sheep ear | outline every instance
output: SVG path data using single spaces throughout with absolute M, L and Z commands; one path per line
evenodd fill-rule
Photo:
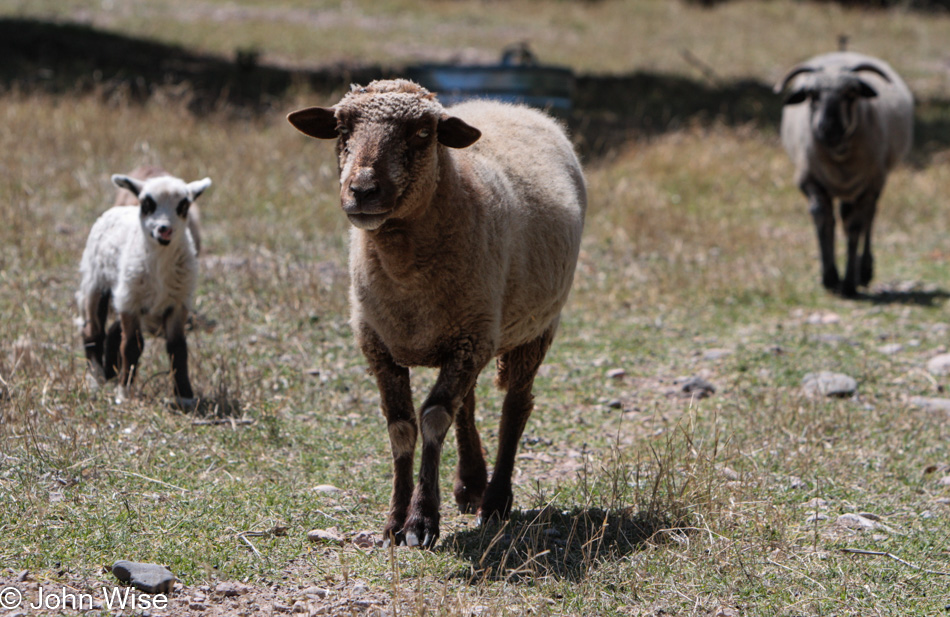
M 338 123 L 333 108 L 312 107 L 291 112 L 287 117 L 288 121 L 299 131 L 311 137 L 322 139 L 333 139 L 339 136 L 337 128 Z
M 866 98 L 873 98 L 879 95 L 876 90 L 866 82 L 862 80 L 859 80 L 859 88 L 858 92 L 861 97 Z
M 439 120 L 437 127 L 437 136 L 439 143 L 448 147 L 455 148 L 464 148 L 469 146 L 476 142 L 481 136 L 481 132 L 476 128 L 469 125 L 459 118 L 451 116 L 445 116 Z
M 193 201 L 199 197 L 206 189 L 210 187 L 212 183 L 211 179 L 207 177 L 201 180 L 191 182 L 187 185 Z
M 803 89 L 797 89 L 792 91 L 785 97 L 783 101 L 783 105 L 792 105 L 801 103 L 805 101 L 808 96 L 807 90 Z
M 143 182 L 128 176 L 117 174 L 111 176 L 112 181 L 117 187 L 126 189 L 133 193 L 137 197 L 138 197 L 144 185 Z

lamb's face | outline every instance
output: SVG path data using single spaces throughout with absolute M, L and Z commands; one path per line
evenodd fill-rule
M 438 181 L 438 146 L 466 147 L 479 139 L 480 131 L 449 115 L 429 92 L 413 83 L 402 80 L 374 82 L 365 88 L 355 87 L 335 108 L 310 108 L 289 114 L 288 119 L 299 130 L 310 136 L 327 139 L 336 137 L 340 172 L 341 207 L 353 225 L 363 230 L 376 230 L 391 218 L 405 218 L 425 200 L 413 197 L 432 192 Z
M 194 200 L 212 183 L 208 178 L 188 184 L 179 179 L 169 176 L 163 176 L 142 181 L 126 176 L 113 175 L 112 179 L 117 186 L 128 189 L 137 196 L 140 206 L 139 215 L 142 228 L 147 238 L 160 246 L 167 246 L 175 242 L 180 242 L 187 228 L 188 211 Z

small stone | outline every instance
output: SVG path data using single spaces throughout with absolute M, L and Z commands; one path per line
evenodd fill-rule
M 309 609 L 306 603 L 302 601 L 298 601 L 293 604 L 292 611 L 295 613 L 308 613 Z
M 325 542 L 334 543 L 342 545 L 344 543 L 344 539 L 334 527 L 326 530 L 322 529 L 315 529 L 308 532 L 307 537 L 310 542 Z
M 806 395 L 811 398 L 830 397 L 846 398 L 854 395 L 857 389 L 857 382 L 849 376 L 839 373 L 823 371 L 822 372 L 806 374 L 803 379 L 803 389 Z
M 327 589 L 316 586 L 312 586 L 303 589 L 300 593 L 307 596 L 313 596 L 321 598 L 325 598 L 331 593 Z
M 169 592 L 173 588 L 176 578 L 174 574 L 164 566 L 155 564 L 135 562 L 120 560 L 114 563 L 111 570 L 115 577 L 122 582 L 130 584 L 143 592 L 152 594 Z
M 950 353 L 945 353 L 936 356 L 930 359 L 927 364 L 927 370 L 931 373 L 938 376 L 943 376 L 950 375 Z
M 839 516 L 836 521 L 839 526 L 862 531 L 878 530 L 879 531 L 892 531 L 887 525 L 861 514 L 848 513 Z
M 235 582 L 226 582 L 228 581 L 218 583 L 214 590 L 216 594 L 219 594 L 225 597 L 234 597 L 245 594 L 249 591 L 249 587 L 243 583 Z
M 708 349 L 703 352 L 702 356 L 704 360 L 713 361 L 721 359 L 730 355 L 733 353 L 731 349 L 719 348 L 711 348 L 713 349 Z
M 813 524 L 817 522 L 823 521 L 828 519 L 827 515 L 820 513 L 814 513 L 806 518 L 806 523 Z
M 192 610 L 201 611 L 206 610 L 207 607 L 203 604 L 201 603 L 193 602 L 189 604 L 189 608 Z
M 326 484 L 322 484 L 316 486 L 312 489 L 314 492 L 328 494 L 342 492 L 342 489 L 332 485 Z
M 27 580 L 29 576 L 29 572 L 28 570 L 24 570 L 20 572 L 19 572 L 16 577 L 16 582 L 23 582 Z
M 938 484 L 942 485 L 943 486 L 950 486 L 950 476 L 943 476 L 938 480 Z
M 292 612 L 292 607 L 288 605 L 278 602 L 274 602 L 273 607 L 275 612 L 287 613 Z
M 807 483 L 799 477 L 795 476 L 791 476 L 789 479 L 789 489 L 795 490 L 807 488 Z
M 815 509 L 820 508 L 824 508 L 828 506 L 828 502 L 824 499 L 819 497 L 815 497 L 804 503 L 803 506 L 807 508 Z
M 891 343 L 893 344 L 888 344 L 878 347 L 878 352 L 885 355 L 893 355 L 903 351 L 904 348 L 902 344 L 898 343 Z
M 737 481 L 740 479 L 740 475 L 734 470 L 728 467 L 722 467 L 720 470 L 721 475 L 725 478 L 730 481 Z
M 685 398 L 698 399 L 706 398 L 717 392 L 714 386 L 705 380 L 699 377 L 690 377 L 683 382 L 680 386 L 679 395 Z
M 814 312 L 807 319 L 807 323 L 815 325 L 825 325 L 836 324 L 840 322 L 840 316 L 833 312 Z
M 355 546 L 366 549 L 382 546 L 383 542 L 377 538 L 373 532 L 369 531 L 360 531 L 353 535 L 351 540 Z
M 927 411 L 944 412 L 950 412 L 950 399 L 946 398 L 924 397 L 916 396 L 909 399 L 911 404 Z
M 622 368 L 614 368 L 606 371 L 606 376 L 611 379 L 619 380 L 624 378 L 626 375 L 626 371 Z
M 623 405 L 621 400 L 617 399 L 610 399 L 606 404 L 607 407 L 611 409 L 621 409 Z

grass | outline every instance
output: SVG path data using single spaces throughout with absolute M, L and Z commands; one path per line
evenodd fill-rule
M 122 558 L 168 564 L 182 581 L 184 598 L 220 581 L 244 581 L 259 601 L 349 614 L 558 615 L 934 615 L 950 602 L 945 575 L 950 524 L 946 414 L 910 403 L 914 396 L 942 397 L 946 378 L 928 373 L 926 361 L 947 350 L 947 219 L 942 210 L 950 187 L 945 141 L 936 140 L 891 176 L 876 225 L 877 277 L 868 295 L 850 302 L 820 290 L 814 231 L 771 123 L 684 119 L 652 134 L 622 140 L 586 160 L 591 203 L 573 296 L 536 388 L 538 403 L 519 452 L 513 519 L 505 526 L 480 528 L 445 504 L 440 547 L 431 553 L 356 547 L 358 532 L 378 532 L 385 517 L 391 471 L 377 394 L 347 325 L 346 222 L 337 212 L 333 148 L 299 136 L 282 119 L 288 109 L 333 101 L 334 93 L 293 90 L 260 111 L 223 104 L 199 117 L 190 111 L 187 89 L 168 85 L 138 104 L 111 88 L 58 95 L 13 87 L 2 94 L 0 150 L 0 364 L 0 583 L 26 569 L 41 584 L 96 588 L 104 566 Z M 405 61 L 471 44 L 486 52 L 523 27 L 544 60 L 622 74 L 644 70 L 697 78 L 679 52 L 683 39 L 724 78 L 774 79 L 787 64 L 821 48 L 841 29 L 854 32 L 855 47 L 878 46 L 931 102 L 947 95 L 933 65 L 950 23 L 944 15 L 849 11 L 828 4 L 731 2 L 710 12 L 679 2 L 517 2 L 485 5 L 473 2 L 385 3 L 376 21 L 392 15 L 391 37 L 359 37 L 373 25 L 363 4 L 228 4 L 223 19 L 212 4 L 141 3 L 107 12 L 83 2 L 11 4 L 0 0 L 3 14 L 86 19 L 101 27 L 220 53 L 248 45 L 300 64 L 340 59 L 340 39 L 314 37 L 298 13 L 328 17 L 359 61 Z M 149 339 L 142 362 L 141 396 L 119 409 L 107 390 L 89 390 L 75 323 L 76 266 L 89 226 L 113 198 L 108 175 L 154 162 L 190 179 L 209 175 L 215 183 L 202 200 L 206 246 L 196 310 L 200 317 L 190 339 L 194 383 L 209 403 L 205 418 L 176 413 L 163 403 L 170 391 L 161 343 Z M 848 373 L 860 383 L 852 399 L 809 400 L 800 389 L 804 375 L 821 369 Z M 485 377 L 479 387 L 479 426 L 492 452 L 500 398 Z M 835 524 L 840 514 L 870 513 L 888 527 L 862 532 Z M 682 379 L 695 375 L 716 386 L 708 399 L 681 396 Z M 334 527 L 349 540 L 343 545 L 308 542 L 307 531 Z M 454 445 L 447 445 L 442 473 L 446 492 L 455 462 Z M 431 370 L 415 376 L 417 401 L 435 380 Z M 322 601 L 304 598 L 303 589 L 316 585 L 333 591 Z M 206 612 L 227 611 L 236 600 L 213 596 Z M 892 553 L 913 566 L 885 556 L 845 553 L 842 548 Z M 932 122 L 947 122 L 936 105 L 922 110 Z M 413 47 L 424 30 L 432 50 Z

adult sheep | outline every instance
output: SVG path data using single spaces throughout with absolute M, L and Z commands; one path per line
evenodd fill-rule
M 302 109 L 287 118 L 300 131 L 315 138 L 337 139 L 342 207 L 350 222 L 351 325 L 378 385 L 391 443 L 394 468 L 393 491 L 384 536 L 403 545 L 433 547 L 439 535 L 439 464 L 444 438 L 454 419 L 459 455 L 454 495 L 461 512 L 478 512 L 480 521 L 508 516 L 513 498 L 511 479 L 517 447 L 533 405 L 532 386 L 537 371 L 551 343 L 572 284 L 586 208 L 585 179 L 572 147 L 561 126 L 544 114 L 526 107 L 479 100 L 444 109 L 433 94 L 409 80 L 388 80 L 355 87 L 334 107 Z M 492 358 L 497 358 L 497 386 L 507 390 L 502 407 L 497 454 L 490 483 L 474 418 L 476 377 Z M 439 367 L 437 382 L 414 418 L 409 366 Z M 423 434 L 418 486 L 414 486 L 412 472 L 417 433 Z
M 873 275 L 871 232 L 878 201 L 890 170 L 905 157 L 911 146 L 913 127 L 913 98 L 907 86 L 887 63 L 871 56 L 850 52 L 835 52 L 817 56 L 792 68 L 774 89 L 779 94 L 794 80 L 794 84 L 784 99 L 780 139 L 796 167 L 796 182 L 808 199 L 819 241 L 823 287 L 849 297 L 856 295 L 856 287 L 868 285 Z M 840 201 L 839 211 L 847 237 L 847 263 L 844 278 L 839 278 L 834 252 L 835 219 L 833 202 L 836 198 Z M 858 255 L 859 243 L 863 238 L 863 251 Z

